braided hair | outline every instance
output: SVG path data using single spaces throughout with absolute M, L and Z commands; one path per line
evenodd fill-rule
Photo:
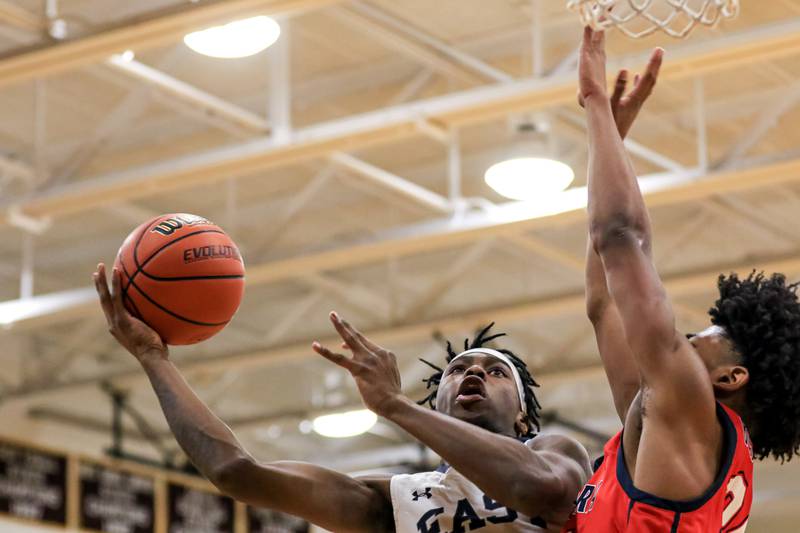
M 742 280 L 735 274 L 719 277 L 718 284 L 720 296 L 709 312 L 713 324 L 723 328 L 749 373 L 749 379 L 746 389 L 747 416 L 751 431 L 754 455 L 760 460 L 770 456 L 785 461 L 800 453 L 800 305 L 797 294 L 798 284 L 787 284 L 784 274 L 774 274 L 770 277 L 754 272 Z
M 540 428 L 540 413 L 541 407 L 533 389 L 539 386 L 531 374 L 525 362 L 511 351 L 506 349 L 496 349 L 501 353 L 505 354 L 514 365 L 519 374 L 524 388 L 523 393 L 525 401 L 524 410 L 527 418 L 529 430 L 527 437 L 534 434 L 533 427 L 538 432 Z M 421 358 L 420 361 L 432 368 L 434 372 L 430 377 L 423 379 L 429 394 L 417 403 L 420 405 L 428 404 L 434 410 L 438 391 L 438 387 L 444 374 L 444 369 Z M 489 335 L 489 331 L 496 324 L 493 322 L 481 330 L 471 342 L 467 339 L 464 340 L 464 351 L 484 347 L 491 341 L 500 337 L 506 336 L 506 332 Z M 458 354 L 453 350 L 451 343 L 447 340 L 446 345 L 447 356 L 445 361 L 449 364 Z

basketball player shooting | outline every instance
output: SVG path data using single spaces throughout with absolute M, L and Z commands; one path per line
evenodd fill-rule
M 537 385 L 523 361 L 509 351 L 487 348 L 484 344 L 505 334 L 488 335 L 492 324 L 483 329 L 471 343 L 465 341 L 464 352 L 456 353 L 448 342 L 446 367 L 442 369 L 428 363 L 437 371 L 426 381 L 435 390 L 424 400 L 432 409 L 422 406 L 403 395 L 396 360 L 393 353 L 375 344 L 333 312 L 330 318 L 351 356 L 334 352 L 315 341 L 313 349 L 351 374 L 367 407 L 399 426 L 440 455 L 445 462 L 437 471 L 394 476 L 388 481 L 397 531 L 437 532 L 442 531 L 464 532 L 484 529 L 491 531 L 558 531 L 570 513 L 575 501 L 569 489 L 581 487 L 591 470 L 586 452 L 580 444 L 568 437 L 557 435 L 537 436 L 539 404 L 532 389 Z
M 606 91 L 604 34 L 586 28 L 580 58 L 580 94 L 586 110 L 589 133 L 589 244 L 587 252 L 587 312 L 595 328 L 597 343 L 624 430 L 606 444 L 601 465 L 578 496 L 575 515 L 565 531 L 589 532 L 694 533 L 708 532 L 743 533 L 747 525 L 753 490 L 753 457 L 788 460 L 798 453 L 800 442 L 800 312 L 795 285 L 787 284 L 784 275 L 719 276 L 719 298 L 710 312 L 711 326 L 699 334 L 684 335 L 676 330 L 673 310 L 653 263 L 651 223 L 634 172 L 615 125 L 615 108 Z M 629 99 L 653 89 L 663 53 L 657 49 L 644 77 L 637 81 Z M 625 75 L 618 80 L 615 96 L 625 91 Z
M 131 315 L 122 302 L 119 272 L 114 271 L 109 289 L 104 265 L 100 264 L 93 277 L 110 331 L 117 341 L 137 358 L 151 382 L 173 434 L 192 462 L 222 493 L 248 504 L 293 514 L 331 531 L 373 532 L 388 531 L 431 533 L 443 531 L 558 531 L 570 513 L 575 495 L 591 473 L 586 451 L 573 439 L 557 435 L 532 437 L 537 425 L 537 404 L 531 387 L 535 384 L 522 361 L 509 354 L 482 347 L 485 333 L 481 334 L 464 354 L 450 354 L 448 367 L 432 376 L 436 411 L 420 407 L 401 394 L 398 369 L 392 354 L 375 345 L 333 313 L 330 318 L 352 353 L 352 359 L 330 351 L 315 342 L 313 349 L 350 371 L 367 406 L 397 423 L 441 455 L 453 468 L 441 473 L 431 472 L 408 476 L 376 476 L 355 478 L 312 464 L 287 461 L 263 464 L 248 454 L 228 427 L 196 396 L 170 359 L 167 346 L 155 331 Z

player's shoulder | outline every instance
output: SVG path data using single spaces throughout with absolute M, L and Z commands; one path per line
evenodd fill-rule
M 570 436 L 558 434 L 539 434 L 529 440 L 524 444 L 534 451 L 542 452 L 546 451 L 554 453 L 573 459 L 582 465 L 590 466 L 590 462 L 588 453 L 584 446 L 578 441 Z
M 548 450 L 553 451 L 569 452 L 570 454 L 577 453 L 581 451 L 585 452 L 583 445 L 575 439 L 569 436 L 560 434 L 550 433 L 546 434 L 538 434 L 524 442 L 529 448 L 540 451 Z

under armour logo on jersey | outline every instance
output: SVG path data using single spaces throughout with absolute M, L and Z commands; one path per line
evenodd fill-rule
M 432 496 L 431 487 L 426 487 L 423 493 L 418 493 L 418 491 L 414 490 L 412 494 L 413 498 L 413 501 L 417 501 L 421 498 L 424 497 L 431 500 Z

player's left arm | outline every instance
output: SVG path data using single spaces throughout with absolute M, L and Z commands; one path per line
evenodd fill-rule
M 455 418 L 418 405 L 402 394 L 399 372 L 394 354 L 373 343 L 345 321 L 333 313 L 330 318 L 353 357 L 333 352 L 317 343 L 313 344 L 316 352 L 349 371 L 355 380 L 363 400 L 368 408 L 395 423 L 430 448 L 479 487 L 490 498 L 529 516 L 565 516 L 572 507 L 575 496 L 592 472 L 587 452 L 579 443 L 565 436 L 537 437 L 527 445 L 507 436 L 496 434 Z

